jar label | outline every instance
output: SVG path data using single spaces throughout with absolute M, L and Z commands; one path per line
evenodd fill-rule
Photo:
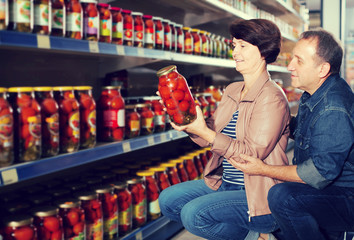
M 135 42 L 139 43 L 143 41 L 143 35 L 144 37 L 143 29 L 139 30 L 135 30 L 134 33 L 135 31 L 134 42 Z
M 140 121 L 138 120 L 131 120 L 130 123 L 130 130 L 133 131 L 138 131 L 140 128 Z
M 84 231 L 79 233 L 78 236 L 76 236 L 68 239 L 73 240 L 85 240 L 85 234 L 86 236 L 85 231 L 84 229 Z
M 82 21 L 81 14 L 82 13 L 73 12 L 69 12 L 67 16 L 66 29 L 66 31 L 73 32 L 81 32 L 82 26 L 81 19 Z
M 90 112 L 87 117 L 87 122 L 90 128 L 90 132 L 92 135 L 96 135 L 96 110 L 94 110 Z
M 51 140 L 54 142 L 58 142 L 59 130 L 59 115 L 60 114 L 56 113 L 47 118 L 45 120 L 47 127 L 48 130 L 51 136 Z
M 159 30 L 156 30 L 156 44 L 162 44 L 163 42 L 164 37 L 163 34 L 164 34 L 163 31 Z
M 119 127 L 124 127 L 125 125 L 125 110 L 123 109 L 119 109 L 121 110 L 107 110 L 103 111 L 103 123 L 105 127 L 110 127 L 114 128 Z
M 147 30 L 145 32 L 144 38 L 144 42 L 147 44 L 153 44 L 154 42 L 154 37 L 153 30 L 152 28 L 152 32 Z
M 156 200 L 149 203 L 149 212 L 152 214 L 157 214 L 161 213 L 161 211 L 159 205 L 158 199 L 156 199 Z
M 104 221 L 104 233 L 110 235 L 114 235 L 118 233 L 118 212 L 114 212 L 112 216 Z
M 87 233 L 86 239 L 97 240 L 103 240 L 103 226 L 102 221 L 101 219 L 97 219 L 93 224 L 86 223 L 86 235 Z
M 13 143 L 13 118 L 11 114 L 7 114 L 0 117 L 0 148 L 3 147 L 5 148 L 12 147 Z
M 166 119 L 165 115 L 155 115 L 154 120 L 154 125 L 156 126 L 161 125 L 165 125 Z
M 123 36 L 124 40 L 128 41 L 132 41 L 133 39 L 133 34 L 132 29 L 129 29 L 125 28 L 124 30 L 124 34 Z
M 99 21 L 99 17 L 97 16 L 95 17 L 85 17 L 84 20 L 84 24 L 85 32 L 88 34 L 96 35 L 98 33 Z
M 182 35 L 178 35 L 177 40 L 177 47 L 181 49 L 183 49 L 184 41 L 184 36 Z
M 103 36 L 111 36 L 112 22 L 111 18 L 109 19 L 101 19 L 100 22 L 100 35 Z
M 170 47 L 172 39 L 172 34 L 170 30 L 169 32 L 165 32 L 164 35 L 164 43 L 165 47 Z
M 141 121 L 142 126 L 140 127 L 145 128 L 153 128 L 154 126 L 154 118 L 142 118 Z
M 63 9 L 53 9 L 52 7 L 52 29 L 63 29 L 63 18 L 64 20 L 63 13 Z
M 194 48 L 193 49 L 195 53 L 201 53 L 201 42 L 199 41 L 195 41 L 194 44 Z
M 72 130 L 72 134 L 74 138 L 79 139 L 80 135 L 80 116 L 79 111 L 75 111 L 74 114 L 73 112 L 69 118 L 69 125 Z
M 14 6 L 16 8 L 14 12 L 12 13 L 14 14 L 13 18 L 14 22 L 19 23 L 30 23 L 31 17 L 31 4 L 30 0 L 17 0 Z
M 186 53 L 191 53 L 193 48 L 192 41 L 192 39 L 190 38 L 189 38 L 185 39 L 185 41 L 184 48 Z
M 38 138 L 37 139 L 41 137 L 41 119 L 40 115 L 38 115 L 34 116 L 28 117 L 27 121 L 28 123 L 30 135 L 32 135 L 34 138 Z
M 134 204 L 133 207 L 133 218 L 138 219 L 142 219 L 146 218 L 146 207 L 147 207 L 146 203 L 146 199 L 141 200 L 138 204 Z
M 49 8 L 48 4 L 35 4 L 34 7 L 34 25 L 41 26 L 48 26 L 49 22 Z
M 117 23 L 112 23 L 112 38 L 117 38 L 122 39 L 123 35 L 123 23 L 121 22 L 115 22 Z
M 119 214 L 119 225 L 131 226 L 129 225 L 131 225 L 132 213 L 132 206 L 130 206 L 124 211 L 120 211 Z
M 209 45 L 208 41 L 205 41 L 202 45 L 202 53 L 206 55 L 210 54 L 209 53 Z
M 0 0 L 0 20 L 4 20 L 6 15 L 6 1 L 4 0 Z

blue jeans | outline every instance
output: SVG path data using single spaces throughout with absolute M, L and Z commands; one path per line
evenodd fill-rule
M 162 191 L 159 198 L 160 207 L 163 215 L 175 221 L 181 222 L 187 230 L 195 235 L 208 239 L 219 240 L 244 239 L 250 230 L 266 233 L 271 232 L 277 229 L 277 225 L 272 215 L 266 215 L 254 217 L 249 221 L 247 201 L 245 191 L 242 186 L 223 182 L 220 188 L 216 192 L 204 184 L 204 180 L 194 180 L 174 185 Z
M 320 190 L 312 187 L 306 184 L 286 182 L 273 186 L 268 193 L 268 201 L 272 214 L 277 221 L 281 230 L 280 234 L 275 236 L 279 239 L 290 240 L 300 239 L 305 240 L 339 239 L 344 231 L 350 230 L 354 228 L 354 188 L 346 188 L 333 186 L 329 186 Z

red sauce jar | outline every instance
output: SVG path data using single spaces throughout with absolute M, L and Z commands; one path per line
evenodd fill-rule
M 172 46 L 172 31 L 170 25 L 170 21 L 166 19 L 163 19 L 162 22 L 164 30 L 164 50 L 170 51 Z
M 124 139 L 125 125 L 125 105 L 124 100 L 120 93 L 120 87 L 111 86 L 107 86 L 102 88 L 101 96 L 98 102 L 97 115 L 99 124 L 98 134 L 100 140 L 108 142 L 118 141 L 122 141 Z
M 153 17 L 150 15 L 143 15 L 144 27 L 144 46 L 145 48 L 154 49 L 155 47 L 155 26 L 153 20 L 152 21 Z
M 40 34 L 49 35 L 51 30 L 50 22 L 49 19 L 50 15 L 49 13 L 51 9 L 50 10 L 49 0 L 34 0 L 34 20 L 33 33 Z
M 133 46 L 138 47 L 144 47 L 144 26 L 143 17 L 142 19 L 143 14 L 139 12 L 132 12 L 133 19 L 134 25 L 134 38 L 133 36 L 134 41 Z
M 154 118 L 154 124 L 155 128 L 154 131 L 155 133 L 159 133 L 165 131 L 166 127 L 166 113 L 163 109 L 163 105 L 160 102 L 160 97 L 156 96 L 158 97 L 150 97 L 144 98 L 145 102 L 151 104 L 152 108 L 153 111 L 155 115 Z
M 66 3 L 66 37 L 71 38 L 78 39 L 82 39 L 83 37 L 83 12 L 81 4 L 79 0 L 68 0 Z
M 84 21 L 83 22 L 83 39 L 91 41 L 98 41 L 99 37 L 99 28 L 100 18 L 99 13 L 97 8 L 97 4 L 96 0 L 81 0 L 81 2 L 83 10 Z
M 210 93 L 211 93 L 213 97 L 217 104 L 221 101 L 222 93 L 220 89 L 214 86 L 210 86 L 203 92 Z
M 164 30 L 162 22 L 162 18 L 160 17 L 154 17 L 152 18 L 155 25 L 155 49 L 163 49 L 164 47 Z
M 199 101 L 201 105 L 201 109 L 203 113 L 203 115 L 205 119 L 209 117 L 210 117 L 210 110 L 209 103 L 205 98 L 203 93 L 196 93 L 195 95 L 198 100 Z
M 191 33 L 193 40 L 193 54 L 196 55 L 201 55 L 202 42 L 199 34 L 199 29 L 193 29 L 192 28 Z
M 160 95 L 167 110 L 167 112 L 173 122 L 178 125 L 184 125 L 188 124 L 192 122 L 196 119 L 196 106 L 194 100 L 187 83 L 186 79 L 182 75 L 178 73 L 176 65 L 171 65 L 161 69 L 156 73 L 159 78 L 158 90 Z
M 19 214 L 15 214 L 15 215 L 6 216 L 3 220 L 3 226 L 1 230 L 0 229 L 0 234 L 2 235 L 4 240 L 36 240 L 37 238 L 37 229 L 33 224 L 33 217 L 32 217 L 28 215 Z
M 178 172 L 176 165 L 176 163 L 168 162 L 167 163 L 163 163 L 159 166 L 164 167 L 165 167 L 167 172 L 168 178 L 171 185 L 174 185 L 180 183 L 181 181 L 179 177 Z
M 184 164 L 186 171 L 188 175 L 189 180 L 197 180 L 199 178 L 199 174 L 196 166 L 194 162 L 192 157 L 188 156 L 183 156 L 181 157 L 184 161 Z
M 183 27 L 184 39 L 184 53 L 187 54 L 192 54 L 193 52 L 193 45 L 194 47 L 193 38 L 191 32 L 191 28 L 187 27 Z
M 184 27 L 180 24 L 176 24 L 175 26 L 176 30 L 176 52 L 180 53 L 184 53 L 184 33 L 182 29 Z
M 114 184 L 113 182 L 114 192 L 117 196 L 118 205 L 119 213 L 119 222 L 118 220 L 119 226 L 119 237 L 123 236 L 132 230 L 132 198 L 131 193 L 128 189 L 128 187 L 127 183 L 121 182 L 115 182 Z
M 110 8 L 112 15 L 112 43 L 120 45 L 124 44 L 123 43 L 123 18 L 121 10 L 121 8 L 117 7 L 112 7 Z
M 10 166 L 14 161 L 14 152 L 13 154 L 14 146 L 14 127 L 13 110 L 8 101 L 7 100 L 7 88 L 0 88 L 0 168 L 3 167 Z
M 137 137 L 140 135 L 140 114 L 137 112 L 136 105 L 132 104 L 128 105 L 125 106 L 126 115 L 125 113 L 126 120 L 125 118 L 126 123 L 125 130 L 125 138 L 128 139 L 132 138 Z
M 199 156 L 199 153 L 197 152 L 194 152 L 187 154 L 187 158 L 188 157 L 192 158 L 193 161 L 195 166 L 196 166 L 196 168 L 198 172 L 199 178 L 202 179 L 203 171 L 204 170 L 202 162 Z
M 153 134 L 155 129 L 154 120 L 155 115 L 154 113 L 151 109 L 151 104 L 145 103 L 147 104 L 136 104 L 137 112 L 140 114 L 141 118 L 141 128 L 140 135 L 143 136 Z
M 42 138 L 41 137 L 42 145 L 42 157 L 48 157 L 57 155 L 59 152 L 59 107 L 57 103 L 54 98 L 53 93 L 52 87 L 35 87 L 35 98 L 41 107 L 41 118 L 42 132 L 41 130 Z
M 176 46 L 177 38 L 175 25 L 177 25 L 174 22 L 170 21 L 171 35 L 171 50 L 172 52 L 176 52 Z
M 217 105 L 217 104 L 211 93 L 204 93 L 204 96 L 207 101 L 208 101 L 210 114 L 208 115 L 212 116 L 214 113 L 216 109 Z
M 133 228 L 136 228 L 144 225 L 147 221 L 147 213 L 146 192 L 146 188 L 144 184 L 143 179 L 140 177 L 135 177 L 127 180 L 128 188 L 131 193 L 132 197 L 132 210 Z
M 77 99 L 80 105 L 80 148 L 91 148 L 95 146 L 96 142 L 96 103 L 92 95 L 92 86 L 78 86 L 74 87 L 76 99 Z
M 112 15 L 110 9 L 110 4 L 101 3 L 97 4 L 97 5 L 99 11 L 100 17 L 100 30 L 99 41 L 102 42 L 111 43 L 112 39 Z
M 59 105 L 59 124 L 60 130 L 59 132 L 60 152 L 65 153 L 69 153 L 74 152 L 78 150 L 80 145 L 80 120 L 79 103 L 76 99 L 74 93 L 73 87 L 67 86 L 53 87 L 54 93 L 54 97 Z
M 206 31 L 200 31 L 201 45 L 202 49 L 201 47 L 201 54 L 204 56 L 209 56 L 209 40 L 207 36 L 206 35 Z
M 34 13 L 33 0 L 15 1 L 17 0 L 9 0 L 9 19 L 8 30 L 12 30 L 20 32 L 24 32 L 31 33 L 33 30 L 33 23 Z
M 66 25 L 66 8 L 65 4 L 63 0 L 51 0 L 51 35 L 53 36 L 64 37 L 66 33 L 65 29 Z
M 128 10 L 122 10 L 123 20 L 123 45 L 132 46 L 133 46 L 133 22 L 132 11 Z
M 166 170 L 166 167 L 156 166 L 157 167 L 153 167 L 149 168 L 149 171 L 151 171 L 155 173 L 155 178 L 160 191 L 160 192 L 167 188 L 171 186 Z
M 210 32 L 206 32 L 206 36 L 209 42 L 209 52 L 208 56 L 213 57 L 214 46 L 214 42 L 212 38 L 211 39 L 211 34 Z
M 64 239 L 63 223 L 62 219 L 59 214 L 59 210 L 57 207 L 51 206 L 47 205 L 49 206 L 41 206 L 31 210 L 32 214 L 34 217 L 33 223 L 36 227 L 37 229 L 38 239 L 46 240 L 57 239 Z
M 11 105 L 12 103 L 14 122 L 14 139 L 15 161 L 20 162 L 26 162 L 36 160 L 40 158 L 41 154 L 41 117 L 40 113 L 41 109 L 39 104 L 35 99 L 34 92 L 32 87 L 14 87 L 8 89 L 9 97 L 9 101 Z

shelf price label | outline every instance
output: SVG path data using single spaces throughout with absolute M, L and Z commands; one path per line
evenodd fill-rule
M 135 240 L 142 240 L 143 239 L 142 234 L 142 232 L 140 231 L 138 232 L 137 232 L 135 236 Z
M 117 45 L 116 48 L 117 54 L 120 55 L 125 55 L 125 51 L 124 46 L 120 45 Z
M 50 44 L 50 40 L 49 36 L 45 35 L 43 35 L 37 34 L 37 47 L 40 48 L 49 49 L 51 48 Z
M 1 172 L 1 176 L 3 181 L 3 185 L 7 185 L 13 183 L 18 182 L 18 176 L 16 168 L 14 168 L 12 169 L 6 170 Z
M 155 145 L 154 137 L 152 136 L 150 137 L 148 137 L 147 140 L 149 146 Z
M 123 142 L 122 146 L 123 150 L 124 153 L 129 152 L 131 151 L 131 147 L 129 142 Z
M 167 140 L 167 134 L 161 134 L 160 136 L 161 142 L 166 142 Z
M 137 55 L 140 57 L 144 57 L 145 56 L 145 52 L 143 48 L 137 48 Z
M 89 45 L 89 51 L 92 53 L 99 53 L 99 49 L 98 42 L 92 41 L 88 41 Z

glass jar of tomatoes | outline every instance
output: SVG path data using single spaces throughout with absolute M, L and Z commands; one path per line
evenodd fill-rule
M 196 153 L 199 154 L 199 157 L 203 167 L 204 170 L 206 166 L 208 161 L 206 153 L 206 149 L 200 149 L 202 150 L 197 150 Z
M 81 5 L 82 3 L 84 21 L 83 22 L 83 39 L 91 41 L 98 41 L 99 37 L 99 23 L 100 19 L 99 14 L 97 7 L 97 1 L 95 0 L 81 0 Z
M 171 184 L 170 184 L 166 170 L 166 167 L 162 167 L 161 165 L 159 166 L 151 167 L 147 170 L 154 172 L 156 181 L 159 188 L 160 192 L 167 188 L 171 186 Z
M 181 53 L 185 52 L 184 51 L 184 33 L 182 28 L 184 27 L 180 24 L 176 24 L 175 26 L 176 30 L 176 52 Z
M 155 97 L 144 97 L 145 103 L 147 103 L 151 104 L 152 108 L 153 111 L 155 115 L 154 118 L 154 124 L 155 128 L 154 132 L 157 133 L 159 133 L 165 131 L 166 127 L 166 113 L 163 109 L 163 105 L 159 101 L 161 98 L 157 96 Z
M 143 136 L 153 134 L 155 129 L 154 120 L 155 115 L 153 111 L 151 109 L 151 104 L 148 103 L 144 104 L 140 103 L 142 104 L 136 104 L 137 112 L 140 114 L 141 118 L 141 128 L 140 135 Z
M 48 157 L 57 155 L 59 152 L 59 107 L 57 103 L 54 98 L 53 93 L 52 87 L 34 87 L 35 94 L 35 98 L 41 107 L 41 114 L 42 136 L 41 140 L 42 144 L 42 157 Z
M 158 201 L 159 194 L 159 190 L 157 184 L 154 174 L 154 172 L 150 171 L 137 171 L 136 175 L 143 178 L 144 183 L 146 187 L 147 203 L 147 216 L 148 220 L 154 220 L 161 216 L 161 212 Z
M 186 155 L 188 157 L 192 158 L 193 161 L 195 166 L 196 166 L 196 168 L 198 172 L 199 178 L 202 179 L 203 171 L 204 170 L 202 161 L 201 160 L 198 152 L 197 151 L 193 151 L 195 152 L 192 152 Z
M 170 20 L 171 36 L 171 50 L 172 52 L 176 52 L 176 41 L 177 43 L 176 37 L 177 37 L 176 33 L 176 29 L 175 27 L 176 23 L 175 23 L 171 21 Z
M 132 138 L 137 137 L 140 135 L 140 115 L 137 111 L 136 106 L 135 104 L 130 104 L 125 106 L 126 114 L 125 113 L 126 120 L 125 118 L 126 123 L 125 132 L 125 138 L 128 139 Z
M 171 47 L 172 39 L 172 33 L 170 25 L 170 21 L 167 19 L 163 19 L 162 22 L 164 30 L 164 50 L 170 51 L 172 46 Z
M 161 69 L 156 73 L 159 78 L 158 90 L 161 97 L 169 115 L 171 120 L 177 125 L 184 125 L 188 124 L 192 122 L 196 119 L 196 107 L 195 102 L 189 88 L 186 79 L 182 75 L 178 73 L 176 65 L 171 65 Z
M 191 32 L 191 28 L 187 27 L 183 27 L 184 39 L 184 53 L 187 54 L 192 54 L 193 52 L 193 48 L 194 44 L 193 39 Z
M 123 182 L 115 182 L 114 184 L 113 182 L 114 192 L 117 196 L 118 205 L 119 213 L 119 222 L 118 220 L 119 226 L 119 237 L 123 236 L 132 230 L 132 197 L 130 191 L 129 192 L 127 183 Z
M 98 199 L 98 195 L 93 191 L 82 191 L 84 192 L 79 192 L 75 194 L 77 198 L 81 201 L 81 208 L 84 209 L 86 226 L 85 232 L 86 231 L 86 239 L 102 240 L 104 235 L 103 228 L 103 219 L 102 204 L 100 200 Z
M 51 28 L 49 18 L 50 14 L 48 13 L 51 11 L 49 3 L 49 0 L 34 0 L 34 20 L 33 33 L 42 34 L 46 35 L 50 34 Z
M 7 100 L 7 88 L 0 88 L 0 168 L 11 165 L 14 161 L 14 152 L 13 154 L 14 146 L 14 127 L 13 110 L 8 101 Z
M 38 239 L 48 240 L 55 239 L 64 239 L 63 223 L 62 219 L 59 214 L 59 210 L 57 207 L 51 206 L 47 205 L 49 206 L 43 206 L 37 207 L 31 210 L 32 214 L 34 217 L 33 223 L 36 227 L 37 229 Z
M 183 161 L 186 171 L 188 175 L 189 180 L 195 180 L 199 179 L 199 174 L 196 166 L 194 162 L 192 157 L 188 156 L 183 156 L 180 158 L 184 160 Z
M 82 39 L 83 37 L 83 11 L 82 6 L 79 0 L 68 0 L 66 3 L 66 37 L 71 38 L 78 39 Z
M 100 140 L 106 142 L 121 141 L 124 139 L 125 125 L 125 103 L 123 98 L 120 93 L 120 87 L 114 86 L 107 86 L 103 87 L 100 98 L 98 101 L 97 116 L 99 124 L 98 134 Z
M 116 239 L 118 236 L 118 205 L 117 196 L 113 191 L 113 187 L 109 185 L 104 185 L 96 188 L 95 190 L 98 195 L 98 197 L 102 204 L 103 218 L 104 239 Z
M 210 117 L 210 108 L 209 103 L 205 98 L 203 93 L 196 93 L 195 95 L 198 100 L 199 101 L 201 106 L 200 106 L 203 113 L 203 115 L 205 119 L 209 117 Z
M 66 25 L 66 7 L 64 1 L 60 0 L 51 0 L 51 35 L 53 36 L 64 37 L 66 33 L 65 29 Z
M 22 0 L 24 1 L 9 0 L 9 9 L 11 9 L 9 16 L 9 20 L 8 29 L 10 30 L 14 30 L 20 32 L 25 32 L 29 33 L 33 31 L 33 0 Z
M 155 27 L 154 23 L 152 19 L 153 17 L 150 15 L 143 15 L 144 27 L 144 46 L 145 48 L 154 49 L 155 47 Z
M 122 45 L 123 43 L 123 18 L 121 10 L 121 8 L 117 7 L 111 7 L 110 9 L 112 16 L 112 43 L 115 44 Z
M 110 5 L 105 3 L 98 3 L 97 6 L 99 11 L 100 21 L 100 30 L 99 41 L 102 42 L 111 43 L 112 39 L 112 15 L 110 9 Z
M 132 210 L 133 228 L 136 228 L 142 226 L 146 223 L 147 219 L 147 214 L 146 193 L 146 188 L 145 186 L 142 178 L 137 176 L 138 177 L 134 177 L 127 180 L 128 188 L 131 193 L 132 199 Z
M 132 12 L 132 14 L 134 25 L 134 33 L 133 42 L 133 46 L 138 47 L 144 47 L 144 26 L 143 17 L 142 19 L 143 14 L 139 12 Z
M 222 93 L 220 89 L 214 86 L 210 86 L 203 92 L 210 93 L 211 93 L 213 97 L 216 102 L 217 106 L 220 101 L 221 101 Z
M 41 117 L 40 113 L 41 109 L 39 104 L 35 99 L 34 92 L 32 87 L 14 87 L 8 89 L 9 97 L 9 102 L 12 106 L 13 110 L 14 124 L 14 139 L 15 161 L 20 162 L 26 162 L 36 160 L 40 158 L 41 154 Z
M 95 146 L 96 142 L 96 103 L 92 95 L 92 86 L 78 86 L 74 87 L 75 95 L 80 105 L 80 148 L 91 148 Z
M 133 22 L 132 11 L 124 9 L 123 11 L 122 9 L 123 21 L 123 45 L 132 46 L 133 46 Z
M 3 226 L 1 230 L 0 228 L 0 235 L 2 235 L 4 240 L 36 240 L 37 238 L 37 228 L 34 226 L 33 221 L 33 217 L 29 215 L 19 214 L 13 214 L 15 215 L 10 215 L 5 217 L 3 220 Z
M 164 47 L 164 30 L 162 22 L 162 18 L 160 17 L 155 17 L 155 16 L 152 18 L 155 26 L 155 49 L 163 49 Z
M 64 198 L 66 199 L 58 200 L 57 199 L 56 204 L 59 208 L 59 215 L 63 220 L 64 239 L 66 240 L 73 239 L 84 240 L 86 236 L 85 231 L 85 214 L 83 209 L 81 208 L 79 199 L 74 198 Z
M 176 165 L 176 163 L 172 162 L 165 162 L 160 164 L 161 167 L 165 167 L 166 169 L 166 170 L 170 184 L 173 185 L 180 183 L 181 181 L 179 177 L 178 172 Z
M 79 149 L 80 139 L 80 121 L 79 102 L 76 100 L 73 87 L 69 86 L 59 86 L 57 87 L 53 87 L 54 95 L 55 99 L 59 105 L 59 124 L 60 130 L 59 132 L 60 152 L 65 153 L 69 153 L 77 151 Z
M 213 115 L 215 111 L 217 106 L 216 102 L 211 93 L 203 93 L 203 94 L 209 105 L 209 116 L 212 116 Z
M 196 55 L 201 55 L 201 49 L 202 44 L 201 39 L 199 33 L 200 30 L 198 29 L 191 29 L 191 33 L 193 40 L 193 54 Z

